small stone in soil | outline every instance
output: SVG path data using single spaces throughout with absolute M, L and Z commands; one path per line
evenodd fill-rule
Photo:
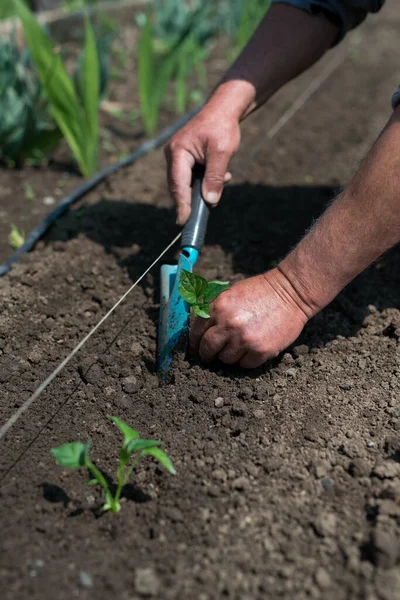
M 78 576 L 78 580 L 79 584 L 83 587 L 92 587 L 93 585 L 93 580 L 91 575 L 85 571 L 80 571 Z
M 319 567 L 316 572 L 315 575 L 315 580 L 317 584 L 320 588 L 325 589 L 331 586 L 331 578 L 329 573 L 325 568 L 321 567 Z
M 335 483 L 333 479 L 325 477 L 321 481 L 322 488 L 326 491 L 333 487 Z
M 399 546 L 397 537 L 393 531 L 384 531 L 376 528 L 372 535 L 371 543 L 374 563 L 379 566 L 385 569 L 395 566 L 399 557 Z
M 286 370 L 286 375 L 289 377 L 295 378 L 297 374 L 297 370 L 294 368 L 290 368 Z
M 264 411 L 260 409 L 256 409 L 253 413 L 254 418 L 261 420 L 265 418 L 265 413 Z
M 312 524 L 315 531 L 320 537 L 326 537 L 335 535 L 336 531 L 337 520 L 335 514 L 331 512 L 323 512 L 316 518 Z
M 216 469 L 212 472 L 212 476 L 214 479 L 223 483 L 226 482 L 227 478 L 227 476 L 226 472 L 222 469 Z
M 303 344 L 295 347 L 294 346 L 293 352 L 295 356 L 296 357 L 303 356 L 309 353 L 309 348 L 307 345 Z
M 28 361 L 34 364 L 38 364 L 42 359 L 42 353 L 37 349 L 32 349 L 28 356 Z
M 172 507 L 168 507 L 170 508 L 165 509 L 165 514 L 167 518 L 169 518 L 170 521 L 174 523 L 183 522 L 184 518 L 182 513 L 178 508 Z
M 339 388 L 345 391 L 347 391 L 351 390 L 352 386 L 350 383 L 341 383 L 343 384 L 339 384 Z
M 244 416 L 246 412 L 247 408 L 245 403 L 242 401 L 238 400 L 233 403 L 231 410 L 231 414 L 234 416 Z
M 240 476 L 232 481 L 231 485 L 233 489 L 235 489 L 239 491 L 245 491 L 249 490 L 251 485 L 249 479 L 243 476 Z
M 137 393 L 139 389 L 139 387 L 137 383 L 137 379 L 133 374 L 129 376 L 122 379 L 122 388 L 124 392 L 130 394 Z
M 221 408 L 224 404 L 224 399 L 221 397 L 219 397 L 214 400 L 214 406 L 217 408 Z
M 134 581 L 135 589 L 138 593 L 149 596 L 155 596 L 159 593 L 160 589 L 160 582 L 158 577 L 154 569 L 150 567 L 146 568 L 138 568 L 135 570 Z
M 354 477 L 365 477 L 369 476 L 371 470 L 370 466 L 368 462 L 360 458 L 355 458 L 350 464 L 348 469 L 350 474 Z
M 137 357 L 141 354 L 143 350 L 141 344 L 138 342 L 133 342 L 131 345 L 131 352 L 133 356 L 133 357 Z
M 250 387 L 246 386 L 244 386 L 239 394 L 242 399 L 246 400 L 250 400 L 253 396 L 253 391 Z

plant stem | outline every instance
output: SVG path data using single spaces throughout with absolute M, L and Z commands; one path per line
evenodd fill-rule
M 131 466 L 129 468 L 125 476 L 125 483 L 127 483 L 128 482 L 133 471 L 136 467 L 140 461 L 143 455 L 142 451 L 135 459 Z
M 125 461 L 121 461 L 118 468 L 117 473 L 117 479 L 118 483 L 114 498 L 114 502 L 118 504 L 119 506 L 119 501 L 123 487 L 125 484 L 124 472 L 126 464 L 126 462 Z
M 112 511 L 113 512 L 119 512 L 119 502 L 115 503 L 114 499 L 111 493 L 108 485 L 104 477 L 100 471 L 96 468 L 92 462 L 88 460 L 85 465 L 93 475 L 96 479 L 105 492 L 107 503 Z

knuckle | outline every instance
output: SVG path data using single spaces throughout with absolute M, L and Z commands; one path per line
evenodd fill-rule
M 184 149 L 184 146 L 181 141 L 180 138 L 173 138 L 170 142 L 167 147 L 168 148 L 170 153 L 174 154 Z
M 229 154 L 231 151 L 230 145 L 227 141 L 222 139 L 222 140 L 218 138 L 212 143 L 212 147 L 210 149 L 214 154 L 221 155 Z
M 240 339 L 241 345 L 248 349 L 250 349 L 257 352 L 256 345 L 255 341 L 252 335 L 248 334 L 246 331 L 242 331 L 244 332 L 241 332 Z
M 215 311 L 221 314 L 230 312 L 230 301 L 226 294 L 221 294 L 214 300 L 213 300 L 212 304 Z

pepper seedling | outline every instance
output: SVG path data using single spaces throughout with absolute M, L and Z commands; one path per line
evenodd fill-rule
M 208 282 L 205 278 L 196 274 L 190 272 L 182 268 L 178 290 L 181 296 L 192 308 L 195 314 L 203 318 L 210 318 L 210 303 L 220 295 L 224 291 L 230 288 L 229 282 L 213 281 Z
M 141 439 L 139 433 L 117 417 L 108 415 L 109 419 L 114 423 L 123 435 L 123 444 L 119 455 L 120 459 L 116 474 L 117 484 L 114 496 L 104 476 L 91 461 L 89 457 L 90 443 L 73 442 L 51 449 L 52 454 L 59 465 L 71 469 L 85 468 L 94 476 L 85 485 L 100 485 L 104 490 L 106 501 L 103 507 L 104 512 L 110 510 L 115 513 L 120 511 L 120 499 L 123 488 L 128 482 L 134 469 L 144 455 L 149 455 L 156 459 L 169 472 L 175 476 L 176 472 L 168 455 L 160 448 L 162 441 Z M 128 464 L 133 457 L 133 461 L 129 466 Z

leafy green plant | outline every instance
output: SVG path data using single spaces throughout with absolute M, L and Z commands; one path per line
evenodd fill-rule
M 153 36 L 152 24 L 150 18 L 147 18 L 139 39 L 137 54 L 138 60 L 138 80 L 139 98 L 142 118 L 146 133 L 151 136 L 156 132 L 163 96 L 168 83 L 172 76 L 175 63 L 175 57 L 173 51 L 161 57 L 156 54 Z
M 18 249 L 19 248 L 24 244 L 25 240 L 25 233 L 21 230 L 19 230 L 17 226 L 15 224 L 11 224 L 11 229 L 8 240 L 9 241 L 9 245 L 14 249 Z
M 28 50 L 20 51 L 17 46 L 14 34 L 8 40 L 0 36 L 0 159 L 10 165 L 21 164 L 26 159 L 41 161 L 47 153 L 56 147 L 61 139 L 61 134 L 49 116 L 47 103 L 43 94 L 43 89 L 31 66 L 30 57 Z
M 199 9 L 190 12 L 190 16 L 185 22 L 185 26 L 179 29 L 176 34 L 170 38 L 164 39 L 157 38 L 154 20 L 150 15 L 146 16 L 142 14 L 139 22 L 142 28 L 137 50 L 138 68 L 138 80 L 139 96 L 142 120 L 147 134 L 152 136 L 156 130 L 163 99 L 169 82 L 176 80 L 177 106 L 181 112 L 188 99 L 187 84 L 187 78 L 195 66 L 202 76 L 204 72 L 199 64 L 205 57 L 203 46 L 206 38 L 200 38 L 199 25 L 203 20 L 207 4 L 202 4 Z M 199 80 L 204 81 L 203 75 Z
M 94 34 L 98 59 L 99 71 L 99 100 L 103 100 L 106 95 L 108 82 L 111 76 L 110 71 L 110 48 L 113 34 L 102 31 L 102 29 L 96 28 Z M 86 57 L 86 48 L 87 44 L 85 44 L 79 54 L 74 75 L 74 84 L 81 104 L 84 105 L 85 73 L 85 69 L 87 68 Z
M 181 273 L 178 291 L 181 296 L 192 308 L 195 314 L 203 318 L 210 318 L 210 303 L 220 295 L 224 291 L 230 288 L 229 282 L 212 281 L 208 282 L 205 278 L 183 269 Z
M 175 98 L 176 112 L 183 113 L 186 109 L 189 100 L 192 96 L 188 88 L 188 79 L 192 74 L 194 69 L 197 73 L 197 82 L 200 90 L 204 89 L 207 83 L 206 72 L 204 62 L 208 54 L 208 50 L 202 46 L 196 38 L 192 36 L 187 41 L 181 49 L 177 61 L 174 78 L 175 82 Z
M 89 458 L 90 443 L 72 442 L 52 449 L 51 452 L 59 465 L 71 469 L 86 468 L 93 477 L 86 485 L 97 484 L 101 486 L 105 494 L 106 501 L 103 507 L 104 511 L 120 512 L 120 499 L 123 488 L 128 482 L 134 469 L 145 455 L 152 456 L 170 473 L 175 475 L 176 472 L 168 455 L 160 448 L 162 442 L 155 440 L 149 440 L 141 439 L 138 432 L 116 417 L 111 415 L 107 416 L 117 427 L 123 435 L 123 444 L 119 456 L 119 464 L 116 475 L 117 485 L 114 494 L 105 477 Z M 134 459 L 129 466 L 130 458 Z
M 96 169 L 98 152 L 100 84 L 99 59 L 94 32 L 87 17 L 85 25 L 85 42 L 82 72 L 82 87 L 81 91 L 82 101 L 80 101 L 72 80 L 67 71 L 60 55 L 48 36 L 36 20 L 33 14 L 25 5 L 22 0 L 12 0 L 16 12 L 22 23 L 27 43 L 31 52 L 32 59 L 48 99 L 51 113 L 57 123 L 82 171 L 83 175 L 90 176 Z
M 24 185 L 24 195 L 26 199 L 32 201 L 36 199 L 36 193 L 32 186 L 28 183 L 27 183 L 25 184 Z

